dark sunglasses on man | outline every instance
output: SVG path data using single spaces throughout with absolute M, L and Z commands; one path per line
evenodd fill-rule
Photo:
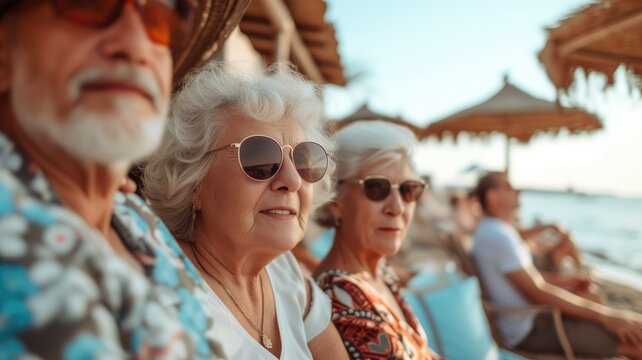
M 104 28 L 112 24 L 118 19 L 126 5 L 131 3 L 139 11 L 148 36 L 154 42 L 174 48 L 180 48 L 185 42 L 189 34 L 197 7 L 195 0 L 46 0 L 52 4 L 57 15 L 66 20 L 82 26 L 98 28 Z M 2 16 L 14 6 L 29 2 L 22 0 L 0 2 L 0 16 Z
M 386 177 L 375 175 L 356 180 L 339 180 L 338 184 L 349 183 L 360 184 L 367 198 L 373 201 L 383 201 L 390 195 L 393 189 L 398 189 L 404 202 L 410 203 L 419 199 L 426 187 L 426 185 L 423 181 L 417 180 L 406 180 L 398 184 L 394 184 L 388 179 Z

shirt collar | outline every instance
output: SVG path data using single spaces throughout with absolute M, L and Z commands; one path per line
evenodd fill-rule
M 0 131 L 0 168 L 4 168 L 18 180 L 32 196 L 45 203 L 59 203 L 59 201 L 38 165 L 31 161 L 24 151 L 14 144 L 8 136 Z

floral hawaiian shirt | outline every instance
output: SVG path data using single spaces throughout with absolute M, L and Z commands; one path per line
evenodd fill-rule
M 58 201 L 42 172 L 20 152 L 4 134 L 0 133 L 0 359 L 121 359 L 125 358 L 148 359 L 209 359 L 223 356 L 219 343 L 212 336 L 212 317 L 204 305 L 208 295 L 203 287 L 203 281 L 165 226 L 136 195 L 116 195 L 112 224 L 136 259 L 140 261 L 144 274 L 115 254 L 103 236 Z

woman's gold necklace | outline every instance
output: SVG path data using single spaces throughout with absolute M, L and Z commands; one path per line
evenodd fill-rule
M 190 243 L 195 259 L 198 264 L 208 276 L 219 284 L 224 290 L 233 303 L 241 313 L 242 315 L 259 334 L 260 336 L 261 344 L 267 349 L 272 349 L 273 345 L 271 339 L 263 332 L 264 326 L 264 314 L 265 306 L 264 297 L 263 282 L 261 274 L 259 272 L 259 279 L 261 294 L 261 302 L 262 306 L 261 317 L 261 323 L 260 330 L 254 323 L 246 314 L 239 304 L 233 296 L 230 291 L 223 283 L 223 282 L 216 277 L 211 274 L 202 264 L 199 259 L 197 253 L 194 248 L 192 244 Z

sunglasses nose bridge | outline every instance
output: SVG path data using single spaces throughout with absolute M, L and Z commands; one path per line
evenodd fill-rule
M 384 200 L 385 204 L 383 209 L 385 213 L 389 215 L 394 216 L 401 214 L 403 211 L 404 204 L 405 202 L 401 193 L 399 190 L 399 184 L 391 184 L 390 188 L 390 192 Z
M 281 168 L 283 167 L 283 163 L 286 161 L 286 157 L 289 158 L 293 166 L 296 168 L 296 166 L 293 153 L 294 152 L 294 148 L 290 145 L 281 145 Z M 289 149 L 287 156 L 286 154 L 286 149 Z
M 279 172 L 281 171 L 284 166 L 284 162 L 286 161 L 286 158 L 289 158 L 293 167 L 296 169 L 296 164 L 294 158 L 293 151 L 294 153 L 294 147 L 286 144 L 287 145 L 282 145 L 280 146 L 281 150 L 281 163 L 279 167 Z M 288 154 L 286 154 L 286 149 L 289 149 Z
M 290 159 L 294 162 L 294 159 L 293 154 L 294 148 L 290 145 L 286 144 L 281 146 L 282 157 L 285 157 L 285 151 L 286 148 L 289 149 L 289 155 Z
M 143 3 L 139 0 L 125 0 L 119 2 L 119 4 L 114 6 L 105 14 L 104 18 L 97 22 L 97 26 L 103 28 L 117 28 L 128 33 L 129 44 L 135 49 L 139 50 L 141 46 L 139 40 L 143 38 L 152 42 L 148 28 L 143 17 L 142 11 Z
M 113 24 L 113 23 L 118 21 L 122 17 L 126 10 L 129 5 L 133 6 L 133 9 L 136 13 L 137 17 L 143 22 L 142 15 L 142 10 L 148 0 L 121 0 L 115 5 L 111 9 L 111 16 L 107 23 L 102 25 L 109 26 Z
M 293 152 L 294 148 L 290 145 L 280 145 L 281 153 L 281 161 L 277 171 L 272 178 L 274 179 L 278 178 L 280 182 L 286 182 L 289 184 L 288 188 L 297 189 L 302 185 L 303 179 L 299 173 L 296 164 L 294 160 Z M 285 156 L 286 148 L 289 148 L 289 156 Z M 287 163 L 287 158 L 290 158 L 290 163 Z

